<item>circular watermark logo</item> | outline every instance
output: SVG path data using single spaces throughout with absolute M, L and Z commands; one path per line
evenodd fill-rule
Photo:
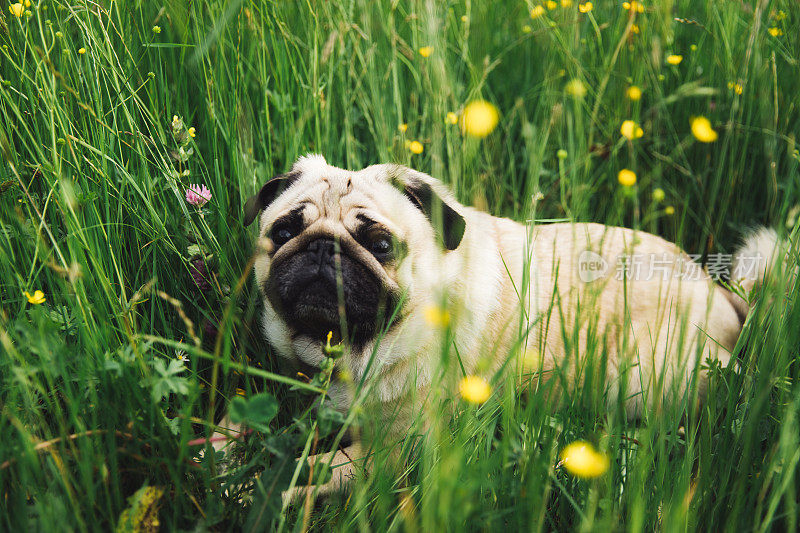
M 609 265 L 607 261 L 599 254 L 590 250 L 585 250 L 578 256 L 578 275 L 581 281 L 588 283 L 604 277 L 608 271 Z

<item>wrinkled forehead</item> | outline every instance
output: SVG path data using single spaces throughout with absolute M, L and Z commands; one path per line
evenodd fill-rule
M 293 167 L 291 173 L 296 176 L 293 182 L 265 211 L 263 219 L 266 226 L 289 212 L 303 208 L 304 216 L 314 219 L 323 218 L 345 222 L 363 212 L 367 212 L 382 218 L 379 222 L 385 223 L 394 218 L 393 213 L 403 201 L 403 196 L 391 183 L 398 170 L 396 165 L 375 165 L 356 171 L 352 171 L 328 165 L 321 156 L 302 157 Z

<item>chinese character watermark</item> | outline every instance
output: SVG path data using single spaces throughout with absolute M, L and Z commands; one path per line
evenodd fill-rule
M 748 279 L 754 280 L 758 277 L 759 269 L 765 265 L 761 254 L 736 257 L 735 266 L 733 254 L 714 253 L 708 256 L 704 266 L 700 263 L 702 255 L 698 254 L 639 253 L 620 255 L 614 258 L 607 258 L 596 252 L 585 249 L 578 257 L 578 275 L 582 282 L 588 283 L 606 277 L 613 272 L 614 279 L 618 281 L 626 280 L 637 281 L 666 281 L 672 279 L 683 281 L 699 281 L 703 279 L 710 278 L 716 281 L 730 279 L 737 281 Z

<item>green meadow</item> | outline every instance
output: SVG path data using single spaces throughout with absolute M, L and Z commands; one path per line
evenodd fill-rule
M 765 224 L 791 240 L 800 209 L 800 5 L 792 0 L 670 0 L 618 1 L 332 0 L 328 1 L 42 0 L 17 4 L 4 0 L 0 17 L 0 531 L 304 531 L 550 531 L 793 531 L 800 527 L 800 314 L 793 276 L 777 271 L 758 292 L 730 366 L 707 362 L 708 392 L 701 400 L 697 390 L 649 406 L 636 421 L 606 400 L 607 382 L 590 372 L 555 404 L 537 389 L 521 391 L 501 375 L 485 375 L 493 394 L 479 405 L 459 396 L 455 382 L 434 392 L 425 417 L 400 443 L 380 438 L 381 419 L 369 411 L 369 383 L 356 383 L 357 401 L 345 416 L 323 403 L 330 373 L 298 374 L 270 352 L 258 330 L 259 295 L 252 278 L 255 228 L 242 225 L 244 201 L 307 152 L 321 152 L 332 165 L 353 169 L 387 161 L 407 165 L 447 182 L 461 202 L 523 222 L 590 221 L 641 229 L 678 243 L 704 263 L 734 251 L 745 228 Z M 348 433 L 370 435 L 373 469 L 344 494 L 286 506 L 280 493 L 330 474 L 301 468 L 296 458 L 335 449 Z M 565 468 L 559 453 L 573 441 L 586 441 L 609 462 L 597 477 L 578 478 Z M 473 101 L 488 101 L 498 111 L 497 127 L 480 139 L 464 131 L 463 111 Z M 226 412 L 250 431 L 228 453 L 216 453 L 206 442 Z M 211 201 L 187 202 L 187 190 L 207 186 Z M 452 345 L 443 343 L 441 365 L 456 365 Z M 589 357 L 605 358 L 600 338 L 588 348 Z

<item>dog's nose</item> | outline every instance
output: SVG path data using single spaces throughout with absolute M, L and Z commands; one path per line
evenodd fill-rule
M 316 263 L 321 267 L 324 265 L 332 265 L 334 257 L 336 254 L 336 247 L 335 242 L 331 239 L 322 238 L 315 240 L 308 244 L 307 251 L 311 253 Z

